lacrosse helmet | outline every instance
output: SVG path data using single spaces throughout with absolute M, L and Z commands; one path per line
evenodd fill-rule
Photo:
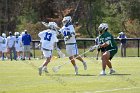
M 101 31 L 106 31 L 108 28 L 108 24 L 106 23 L 101 23 L 98 28 L 98 31 L 103 32 Z
M 65 17 L 64 17 L 62 21 L 63 25 L 67 25 L 67 24 L 71 23 L 72 19 L 71 16 L 67 16 Z
M 2 33 L 2 37 L 6 38 L 6 34 L 4 33 Z
M 18 36 L 21 34 L 19 32 L 14 32 L 16 33 L 13 35 Z
M 49 28 L 55 30 L 57 29 L 55 28 L 58 28 L 57 24 L 54 22 L 49 22 L 48 25 Z

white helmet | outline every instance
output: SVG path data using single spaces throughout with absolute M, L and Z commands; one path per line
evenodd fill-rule
M 15 36 L 19 36 L 20 35 L 19 32 L 15 32 Z
M 108 29 L 108 24 L 106 23 L 101 23 L 98 28 L 99 31 L 104 31 Z
M 71 16 L 67 16 L 65 17 L 64 17 L 62 21 L 63 25 L 65 25 L 70 22 L 72 21 L 72 20 Z
M 56 30 L 56 28 L 58 28 L 57 24 L 54 22 L 49 22 L 48 25 L 49 28 L 52 29 Z
M 6 38 L 6 34 L 4 33 L 2 33 L 2 37 Z

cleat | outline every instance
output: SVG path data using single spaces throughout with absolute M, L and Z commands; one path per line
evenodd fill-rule
M 111 74 L 115 73 L 115 70 L 111 69 L 113 70 L 110 70 L 109 74 Z
M 87 66 L 86 62 L 83 62 L 84 68 L 84 70 L 87 70 Z
M 46 67 L 45 67 L 41 70 L 44 71 L 45 73 L 49 73 Z
M 103 76 L 106 75 L 105 71 L 101 71 L 100 74 L 101 75 Z

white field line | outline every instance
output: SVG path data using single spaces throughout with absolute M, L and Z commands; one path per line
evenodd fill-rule
M 110 92 L 116 91 L 125 90 L 138 89 L 140 88 L 140 87 L 130 87 L 126 88 L 120 88 L 112 89 L 108 90 L 96 91 L 93 93 L 97 93 Z

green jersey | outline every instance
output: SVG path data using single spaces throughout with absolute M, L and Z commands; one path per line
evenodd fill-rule
M 108 32 L 107 31 L 105 32 L 101 35 L 100 34 L 99 41 L 100 42 L 104 43 L 108 42 L 110 44 L 107 46 L 106 48 L 105 46 L 106 50 L 116 49 L 117 47 L 117 45 L 115 41 L 113 36 Z

